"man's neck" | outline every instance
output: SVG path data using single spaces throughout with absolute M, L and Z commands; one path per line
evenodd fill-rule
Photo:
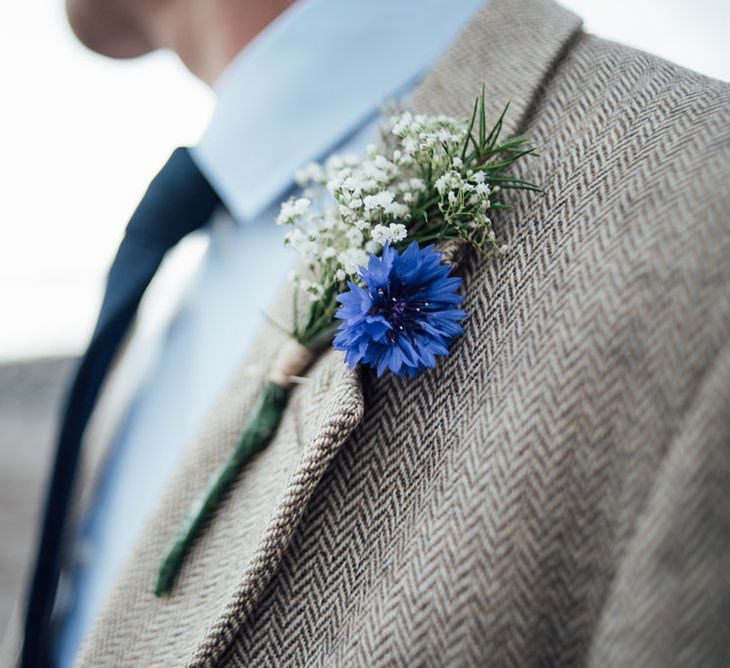
M 154 43 L 161 48 L 168 48 L 176 52 L 188 69 L 198 78 L 212 87 L 230 62 L 252 39 L 289 6 L 293 4 L 293 0 L 182 0 L 174 3 L 165 3 L 152 26 Z

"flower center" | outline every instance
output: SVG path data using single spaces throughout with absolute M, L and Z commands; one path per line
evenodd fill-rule
M 392 295 L 389 289 L 378 289 L 374 303 L 369 312 L 370 315 L 381 315 L 395 328 L 389 335 L 390 340 L 395 340 L 398 331 L 413 333 L 421 329 L 421 323 L 424 319 L 424 310 L 430 304 L 419 299 L 417 294 L 409 295 Z

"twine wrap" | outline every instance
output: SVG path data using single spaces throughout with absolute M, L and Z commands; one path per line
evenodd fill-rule
M 292 383 L 292 377 L 301 375 L 306 369 L 312 361 L 314 356 L 311 350 L 302 345 L 293 338 L 289 338 L 279 351 L 268 374 L 268 380 L 284 388 L 289 388 Z
M 289 339 L 281 348 L 264 383 L 256 404 L 245 425 L 237 445 L 229 457 L 213 475 L 204 490 L 192 504 L 181 526 L 170 545 L 161 563 L 154 591 L 155 595 L 159 597 L 170 593 L 180 569 L 205 520 L 216 508 L 228 487 L 247 463 L 270 442 L 277 430 L 287 404 L 292 383 L 292 376 L 302 375 L 313 359 L 313 353 L 293 339 Z

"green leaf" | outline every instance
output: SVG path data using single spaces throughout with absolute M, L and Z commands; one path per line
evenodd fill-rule
M 497 140 L 501 132 L 503 121 L 510 104 L 511 103 L 507 102 L 497 122 L 491 131 L 485 142 L 489 147 L 493 147 Z
M 482 169 L 486 171 L 495 170 L 501 170 L 509 166 L 522 157 L 533 153 L 535 151 L 531 148 L 518 152 L 503 160 L 498 162 L 485 164 Z
M 464 162 L 466 158 L 466 153 L 468 149 L 469 141 L 474 141 L 472 136 L 471 136 L 474 125 L 476 118 L 479 101 L 479 98 L 475 98 L 474 106 L 471 118 L 468 126 L 463 148 L 461 154 L 461 158 Z
M 479 103 L 479 143 L 480 147 L 484 147 L 486 142 L 485 140 L 486 128 L 486 120 L 485 97 L 485 86 L 483 83 Z

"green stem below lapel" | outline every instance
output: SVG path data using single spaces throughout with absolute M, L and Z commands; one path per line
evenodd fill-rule
M 288 400 L 289 388 L 270 380 L 265 382 L 255 407 L 245 426 L 237 446 L 229 458 L 212 477 L 204 491 L 193 504 L 162 562 L 160 567 L 154 592 L 159 597 L 170 592 L 187 553 L 194 542 L 197 534 L 208 515 L 215 509 L 229 485 L 249 460 L 267 445 L 276 432 Z

